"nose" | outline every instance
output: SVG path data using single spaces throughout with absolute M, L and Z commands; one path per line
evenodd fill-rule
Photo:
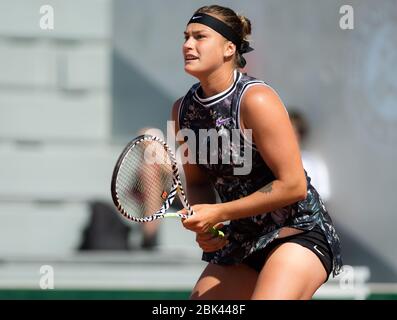
M 193 41 L 192 37 L 188 37 L 185 42 L 184 41 L 183 48 L 185 50 L 194 48 L 193 47 Z

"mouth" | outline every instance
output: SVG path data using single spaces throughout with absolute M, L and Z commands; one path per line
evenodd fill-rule
M 185 61 L 189 61 L 198 60 L 198 57 L 197 57 L 193 55 L 185 55 Z

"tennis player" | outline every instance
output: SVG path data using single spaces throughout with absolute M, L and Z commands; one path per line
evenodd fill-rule
M 187 183 L 188 198 L 192 201 L 191 187 L 203 186 L 206 191 L 211 184 L 218 193 L 221 203 L 211 204 L 203 203 L 192 206 L 196 214 L 183 221 L 184 227 L 196 233 L 196 239 L 203 252 L 203 258 L 208 264 L 198 280 L 191 295 L 191 299 L 310 299 L 319 287 L 328 280 L 330 274 L 337 275 L 341 269 L 340 242 L 330 217 L 320 197 L 303 168 L 298 144 L 286 110 L 275 90 L 262 81 L 239 72 L 246 62 L 243 55 L 252 50 L 247 39 L 251 32 L 251 23 L 246 17 L 238 15 L 228 8 L 215 5 L 199 8 L 187 23 L 183 51 L 185 71 L 199 80 L 183 97 L 175 102 L 172 113 L 177 129 L 189 129 L 194 131 L 199 146 L 199 129 L 215 129 L 221 134 L 240 129 L 241 139 L 250 140 L 249 147 L 230 141 L 228 147 L 232 156 L 252 152 L 252 169 L 247 175 L 234 175 L 237 162 L 222 163 L 222 151 L 218 155 L 218 164 L 188 164 L 184 166 Z M 215 237 L 207 231 L 212 225 L 222 229 L 228 237 L 223 239 Z M 249 139 L 248 131 L 252 133 L 252 140 Z M 196 160 L 200 156 L 197 148 Z M 226 220 L 231 223 L 223 225 Z

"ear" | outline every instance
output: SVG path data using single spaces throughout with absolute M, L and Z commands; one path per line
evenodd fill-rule
M 236 51 L 236 45 L 230 41 L 227 41 L 225 44 L 224 54 L 225 58 L 229 58 L 233 56 Z

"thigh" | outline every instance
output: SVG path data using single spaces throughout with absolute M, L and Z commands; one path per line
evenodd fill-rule
M 251 268 L 243 264 L 232 266 L 223 266 L 209 263 L 202 273 L 193 290 L 190 298 L 195 300 L 197 299 L 220 300 L 224 299 L 233 300 L 246 300 L 250 299 L 254 290 L 258 276 L 257 272 Z
M 311 250 L 296 243 L 286 242 L 276 247 L 270 254 L 266 262 L 259 275 L 256 286 L 251 299 L 290 299 L 310 299 L 318 288 L 324 283 L 327 278 L 326 270 L 320 260 Z

